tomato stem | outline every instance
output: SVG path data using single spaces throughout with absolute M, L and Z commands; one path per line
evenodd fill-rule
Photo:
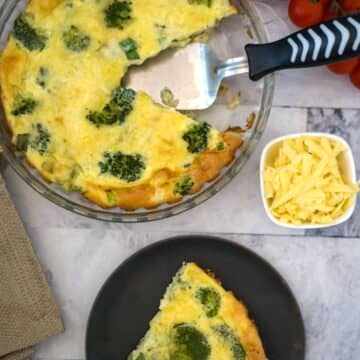
M 342 8 L 339 0 L 334 0 L 333 5 L 337 14 L 344 15 L 345 15 L 345 14 Z

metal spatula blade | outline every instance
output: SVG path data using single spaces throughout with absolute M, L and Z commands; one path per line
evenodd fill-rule
M 136 90 L 140 90 L 150 94 L 155 101 L 162 104 L 161 92 L 166 88 L 170 89 L 174 97 L 178 102 L 176 108 L 180 110 L 199 110 L 208 108 L 214 103 L 218 92 L 221 81 L 225 75 L 235 75 L 234 68 L 220 61 L 212 49 L 205 44 L 199 43 L 193 43 L 182 49 L 169 51 L 157 58 L 150 61 L 143 66 L 136 68 L 130 70 L 126 86 Z M 236 74 L 239 74 L 248 72 L 248 64 L 246 58 L 237 58 Z M 235 64 L 234 59 L 230 61 Z
M 360 55 L 360 14 L 354 14 L 325 22 L 310 28 L 304 29 L 285 38 L 268 44 L 250 44 L 245 47 L 247 56 L 221 61 L 217 57 L 215 53 L 207 44 L 195 43 L 176 51 L 171 51 L 141 67 L 133 69 L 130 74 L 129 81 L 126 85 L 136 90 L 143 90 L 152 96 L 155 101 L 161 103 L 161 93 L 166 88 L 170 89 L 174 99 L 179 101 L 176 108 L 180 110 L 197 110 L 206 109 L 214 103 L 223 78 L 249 72 L 250 79 L 255 81 L 274 71 L 286 69 L 317 66 L 331 63 Z

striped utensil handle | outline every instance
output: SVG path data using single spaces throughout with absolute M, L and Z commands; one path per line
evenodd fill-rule
M 258 80 L 268 74 L 277 70 L 286 69 L 317 66 L 332 63 L 350 58 L 355 57 L 360 55 L 360 14 L 355 14 L 331 20 L 309 28 L 304 29 L 278 41 L 266 44 L 250 44 L 246 46 L 246 50 L 249 64 L 249 75 L 252 80 Z

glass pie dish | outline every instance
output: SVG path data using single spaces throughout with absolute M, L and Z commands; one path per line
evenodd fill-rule
M 0 144 L 5 158 L 11 166 L 24 181 L 50 201 L 68 210 L 81 215 L 101 220 L 117 222 L 139 222 L 157 220 L 178 214 L 194 207 L 208 199 L 218 192 L 237 175 L 253 152 L 265 128 L 271 107 L 274 89 L 274 76 L 270 75 L 257 83 L 251 82 L 246 75 L 233 78 L 227 81 L 214 106 L 206 110 L 197 112 L 196 117 L 200 120 L 208 122 L 219 130 L 223 131 L 231 127 L 242 127 L 244 136 L 244 143 L 237 152 L 233 160 L 214 181 L 208 183 L 197 193 L 185 197 L 180 201 L 174 204 L 165 204 L 153 209 L 140 209 L 131 212 L 118 208 L 105 210 L 90 202 L 77 193 L 71 193 L 66 191 L 58 185 L 46 182 L 37 171 L 29 165 L 22 152 L 17 151 L 11 141 L 11 133 L 7 126 L 3 110 L 0 105 Z M 251 0 L 233 0 L 234 4 L 241 10 L 241 14 L 232 17 L 221 22 L 218 27 L 210 32 L 209 44 L 215 51 L 219 57 L 224 59 L 244 55 L 244 46 L 248 43 L 262 43 L 268 41 L 265 27 L 257 10 Z M 14 21 L 20 12 L 26 7 L 27 1 L 5 0 L 0 6 L 0 52 L 5 46 Z M 241 101 L 238 105 L 230 109 L 233 99 Z

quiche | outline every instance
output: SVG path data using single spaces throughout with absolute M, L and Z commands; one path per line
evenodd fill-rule
M 183 196 L 199 191 L 204 183 L 213 180 L 233 158 L 242 141 L 239 131 L 232 129 L 221 133 L 205 122 L 199 122 L 173 109 L 154 103 L 150 95 L 122 87 L 121 82 L 129 67 L 141 65 L 145 60 L 170 47 L 182 46 L 215 25 L 222 19 L 236 13 L 236 8 L 228 0 L 32 0 L 15 22 L 11 36 L 0 58 L 0 78 L 1 98 L 9 128 L 13 135 L 13 142 L 17 149 L 24 152 L 27 160 L 46 180 L 63 186 L 66 190 L 79 192 L 91 201 L 105 208 L 118 207 L 128 210 L 156 207 L 161 204 L 179 201 Z
M 169 286 L 161 302 L 159 313 L 150 321 L 150 328 L 136 349 L 129 355 L 128 360 L 265 360 L 266 358 L 262 344 L 255 325 L 249 318 L 245 306 L 235 298 L 231 292 L 225 291 L 214 277 L 203 270 L 194 263 L 187 263 L 182 266 Z

